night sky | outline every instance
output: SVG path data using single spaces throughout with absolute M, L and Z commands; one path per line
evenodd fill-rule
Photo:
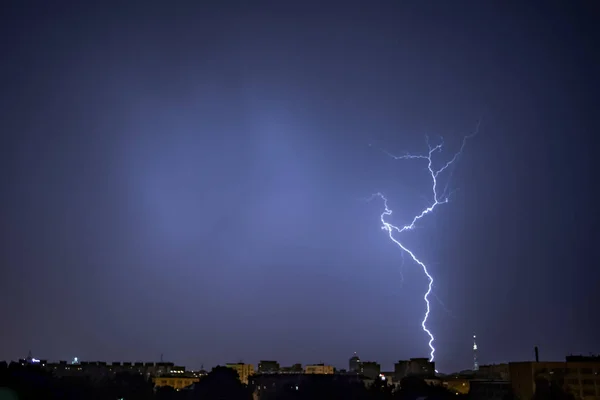
M 446 147 L 436 160 L 446 162 L 481 120 L 479 134 L 469 141 L 452 174 L 441 178 L 455 194 L 403 240 L 429 266 L 435 280 L 430 327 L 435 337 L 437 369 L 448 372 L 472 367 L 472 333 L 477 332 L 481 364 L 533 359 L 533 347 L 538 344 L 542 360 L 563 360 L 566 354 L 600 352 L 599 329 L 593 310 L 600 303 L 597 247 L 600 239 L 594 164 L 599 132 L 598 107 L 597 2 L 393 1 L 333 2 L 251 1 L 188 1 L 72 2 L 58 1 L 17 1 L 2 10 L 0 81 L 0 305 L 0 360 L 32 355 L 53 360 L 157 361 L 161 358 L 196 369 L 231 362 L 276 359 L 282 364 L 327 362 L 344 369 L 355 350 L 364 359 L 378 360 L 386 371 L 399 359 L 428 356 L 427 338 L 420 328 L 427 282 L 421 270 L 397 249 L 380 228 L 381 201 L 364 201 L 375 191 L 388 195 L 395 223 L 405 224 L 431 200 L 430 182 L 424 161 L 394 161 L 381 151 L 422 153 L 443 136 Z

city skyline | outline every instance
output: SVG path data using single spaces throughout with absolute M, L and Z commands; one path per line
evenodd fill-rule
M 535 345 L 544 359 L 562 359 L 565 355 L 600 351 L 595 322 L 589 316 L 599 301 L 600 270 L 595 266 L 598 218 L 595 208 L 596 102 L 595 10 L 586 2 L 548 4 L 457 2 L 432 5 L 417 1 L 376 0 L 365 4 L 241 1 L 172 4 L 153 0 L 140 4 L 103 2 L 93 6 L 70 0 L 32 2 L 12 1 L 3 10 L 0 32 L 5 41 L 1 68 L 0 147 L 0 303 L 5 304 L 0 359 L 18 359 L 29 349 L 50 359 L 158 359 L 160 355 L 194 367 L 238 360 L 276 359 L 283 365 L 324 361 L 343 363 L 354 352 L 385 365 L 431 352 L 422 325 L 428 281 L 421 268 L 398 249 L 381 228 L 382 202 L 365 200 L 374 193 L 383 193 L 392 212 L 385 221 L 403 227 L 432 202 L 427 163 L 394 160 L 387 155 L 422 154 L 429 144 L 445 143 L 439 164 L 460 149 L 462 141 L 481 122 L 478 132 L 444 179 L 451 201 L 420 222 L 402 242 L 426 265 L 434 277 L 427 326 L 435 335 L 435 363 L 439 371 L 454 371 L 474 366 L 473 332 L 477 333 L 477 364 L 532 359 Z
M 356 352 L 349 360 L 349 369 L 337 371 L 328 364 L 283 367 L 273 360 L 262 360 L 256 368 L 252 364 L 228 363 L 208 371 L 193 371 L 168 363 L 94 362 L 54 363 L 36 359 L 29 353 L 27 358 L 15 363 L 0 362 L 0 370 L 3 380 L 18 391 L 43 392 L 52 396 L 52 389 L 60 385 L 62 393 L 77 391 L 76 399 L 84 392 L 103 392 L 105 398 L 141 395 L 145 398 L 173 398 L 177 392 L 184 391 L 175 398 L 204 398 L 208 392 L 222 397 L 227 387 L 237 387 L 239 391 L 233 398 L 248 399 L 281 397 L 292 391 L 294 399 L 304 392 L 306 398 L 329 398 L 333 394 L 352 389 L 352 393 L 363 392 L 358 398 L 397 398 L 408 392 L 433 395 L 437 398 L 456 398 L 462 395 L 477 399 L 501 398 L 521 399 L 550 398 L 555 393 L 570 399 L 600 397 L 600 356 L 571 355 L 560 361 L 543 361 L 539 359 L 539 348 L 535 347 L 535 360 L 491 365 L 476 365 L 473 370 L 444 375 L 438 374 L 434 363 L 425 358 L 416 358 L 395 362 L 393 371 L 383 371 L 377 362 L 361 361 Z M 11 389 L 2 387 L 3 394 L 11 393 Z
M 162 353 L 159 360 L 145 359 L 127 360 L 83 359 L 79 357 L 72 357 L 68 359 L 63 358 L 53 360 L 42 357 L 34 357 L 32 352 L 29 350 L 27 357 L 23 357 L 13 360 L 3 360 L 9 362 L 24 361 L 38 363 L 41 361 L 51 364 L 67 363 L 67 365 L 103 363 L 109 365 L 114 363 L 123 364 L 132 364 L 136 363 L 149 364 L 168 364 L 191 371 L 210 371 L 213 367 L 235 364 L 247 364 L 255 366 L 257 372 L 261 363 L 265 362 L 269 363 L 276 362 L 280 368 L 290 368 L 296 365 L 304 366 L 325 365 L 330 365 L 337 371 L 343 371 L 352 372 L 353 368 L 353 361 L 359 365 L 366 363 L 376 363 L 381 367 L 381 371 L 389 371 L 393 370 L 393 364 L 405 360 L 428 360 L 428 357 L 415 355 L 410 357 L 400 358 L 394 361 L 391 367 L 383 364 L 375 357 L 361 357 L 358 352 L 353 352 L 352 355 L 343 361 L 334 362 L 330 360 L 322 360 L 310 362 L 295 362 L 285 363 L 276 358 L 261 358 L 254 360 L 235 360 L 223 361 L 213 365 L 206 365 L 202 362 L 199 367 L 195 365 L 189 366 L 164 357 Z M 450 371 L 436 371 L 436 373 L 445 374 L 451 374 L 466 371 L 470 371 L 477 372 L 479 367 L 487 367 L 505 364 L 509 362 L 554 362 L 557 360 L 547 359 L 540 359 L 538 347 L 536 345 L 532 350 L 532 357 L 513 360 L 498 360 L 490 362 L 481 363 L 477 362 L 469 367 L 459 369 Z M 599 358 L 592 351 L 588 355 L 576 354 L 572 353 L 563 355 L 567 358 L 579 358 L 594 357 Z
M 83 363 L 91 363 L 102 362 L 108 364 L 115 362 L 120 363 L 148 363 L 152 364 L 161 363 L 171 364 L 182 367 L 189 368 L 187 366 L 172 360 L 164 359 L 164 355 L 161 355 L 160 361 L 148 359 L 149 360 L 126 360 L 116 361 L 118 360 L 82 359 L 79 357 L 72 357 L 68 359 L 63 358 L 61 359 L 52 360 L 42 357 L 32 357 L 31 350 L 27 357 L 20 357 L 19 359 L 11 360 L 5 360 L 6 362 L 33 359 L 35 363 L 41 360 L 50 363 L 54 363 L 67 362 L 67 364 L 72 365 Z M 190 367 L 190 370 L 198 371 L 203 369 L 208 371 L 213 367 L 239 363 L 242 364 L 249 364 L 257 366 L 262 362 L 269 361 L 277 361 L 281 367 L 290 367 L 294 365 L 299 364 L 303 366 L 324 364 L 332 366 L 338 370 L 348 369 L 348 365 L 341 367 L 334 363 L 321 360 L 317 362 L 296 362 L 288 364 L 281 364 L 277 359 L 272 359 L 260 358 L 262 359 L 248 361 L 246 360 L 232 360 L 218 363 L 214 365 L 208 365 L 200 364 L 200 368 Z M 351 357 L 349 357 L 345 364 L 347 364 Z M 423 357 L 411 357 L 414 358 L 425 358 Z M 365 360 L 368 361 L 377 361 L 375 360 Z

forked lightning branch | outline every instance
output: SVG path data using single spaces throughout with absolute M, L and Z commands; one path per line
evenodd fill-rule
M 447 203 L 449 200 L 447 190 L 440 191 L 438 187 L 438 178 L 456 162 L 461 154 L 466 144 L 467 140 L 477 134 L 479 125 L 474 134 L 464 137 L 459 151 L 455 153 L 453 157 L 439 168 L 434 168 L 434 156 L 442 152 L 443 146 L 443 142 L 435 146 L 431 146 L 428 142 L 428 153 L 421 155 L 407 154 L 400 156 L 395 156 L 386 152 L 385 153 L 397 160 L 413 160 L 427 163 L 427 168 L 431 182 L 431 192 L 432 198 L 429 206 L 411 218 L 410 224 L 397 226 L 388 221 L 393 212 L 388 203 L 388 200 L 383 193 L 376 193 L 371 198 L 377 197 L 383 200 L 384 210 L 380 217 L 382 225 L 382 229 L 386 231 L 390 239 L 394 243 L 403 251 L 409 255 L 416 264 L 420 266 L 428 280 L 428 285 L 423 297 L 426 307 L 425 313 L 421 325 L 423 330 L 427 335 L 429 339 L 428 343 L 430 350 L 430 361 L 433 361 L 435 356 L 434 336 L 427 326 L 429 316 L 431 308 L 429 297 L 432 291 L 433 284 L 434 280 L 425 263 L 418 258 L 414 253 L 403 244 L 400 238 L 404 233 L 413 230 L 418 222 L 427 215 L 431 213 L 440 205 Z

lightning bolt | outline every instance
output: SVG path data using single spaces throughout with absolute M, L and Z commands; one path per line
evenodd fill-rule
M 384 150 L 381 150 L 391 157 L 397 160 L 424 160 L 427 164 L 427 169 L 431 179 L 432 199 L 429 206 L 425 208 L 419 213 L 415 215 L 410 223 L 401 227 L 394 225 L 386 220 L 393 212 L 388 205 L 388 199 L 380 192 L 371 196 L 371 199 L 377 197 L 382 199 L 384 204 L 384 210 L 380 216 L 382 226 L 381 228 L 387 232 L 389 237 L 402 251 L 410 256 L 414 262 L 420 266 L 428 280 L 427 290 L 424 295 L 423 299 L 426 305 L 426 310 L 421 325 L 422 328 L 429 338 L 428 345 L 430 349 L 430 361 L 434 360 L 436 351 L 433 345 L 435 340 L 434 336 L 427 326 L 427 323 L 431 309 L 429 297 L 432 293 L 434 280 L 427 267 L 420 259 L 399 240 L 395 236 L 414 229 L 418 221 L 434 211 L 438 206 L 448 203 L 449 199 L 448 188 L 448 184 L 440 194 L 438 190 L 438 177 L 444 172 L 448 170 L 458 159 L 462 153 L 467 141 L 478 133 L 479 127 L 479 122 L 474 133 L 464 137 L 460 148 L 448 162 L 438 169 L 433 168 L 433 158 L 436 153 L 441 153 L 444 143 L 433 146 L 427 141 L 429 152 L 425 155 L 417 155 L 407 154 L 400 156 L 395 156 Z

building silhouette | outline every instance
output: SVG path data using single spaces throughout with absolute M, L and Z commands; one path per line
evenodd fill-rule
M 376 379 L 380 377 L 381 372 L 381 368 L 379 363 L 371 361 L 364 361 L 366 362 L 362 362 L 362 374 L 366 377 L 370 379 Z
M 406 377 L 411 376 L 426 378 L 435 378 L 435 363 L 426 358 L 412 358 L 408 360 L 401 360 L 394 364 L 394 377 L 396 381 L 399 381 Z
M 362 367 L 360 358 L 358 357 L 356 351 L 353 356 L 349 359 L 349 367 L 348 372 L 350 373 L 361 374 L 362 372 Z
M 177 390 L 183 389 L 188 387 L 200 381 L 200 377 L 170 376 L 160 376 L 158 377 L 153 377 L 152 380 L 153 384 L 157 387 L 171 387 Z
M 516 395 L 522 398 L 531 398 L 540 385 L 550 384 L 563 388 L 578 398 L 600 400 L 600 356 L 567 356 L 565 362 L 544 362 L 534 361 L 509 363 L 509 371 L 512 387 Z
M 329 365 L 326 365 L 322 363 L 318 364 L 305 365 L 304 372 L 306 374 L 333 374 L 334 370 L 333 366 Z
M 275 361 L 261 360 L 258 365 L 258 373 L 277 373 L 280 371 L 280 367 L 279 363 Z

